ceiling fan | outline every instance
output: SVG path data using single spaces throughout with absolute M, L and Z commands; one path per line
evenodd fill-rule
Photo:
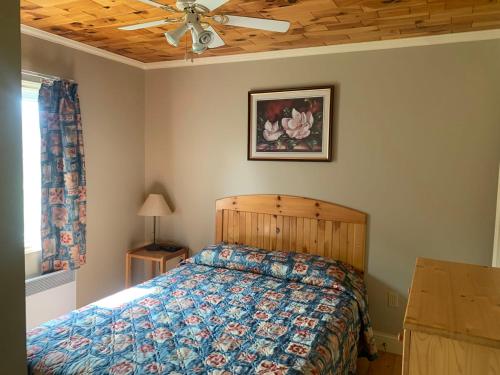
M 149 22 L 127 26 L 119 27 L 120 30 L 135 30 L 152 27 L 156 27 L 174 23 L 181 23 L 180 27 L 174 30 L 166 32 L 165 36 L 168 43 L 175 47 L 178 47 L 181 39 L 186 32 L 190 31 L 192 38 L 192 50 L 194 53 L 201 54 L 209 48 L 216 48 L 225 45 L 224 41 L 211 25 L 207 22 L 210 20 L 218 24 L 264 30 L 274 32 L 287 32 L 290 26 L 290 22 L 284 21 L 221 14 L 209 15 L 216 9 L 228 2 L 230 0 L 177 0 L 175 6 L 165 4 L 152 0 L 137 0 L 143 3 L 174 13 L 184 12 L 181 17 L 169 17 L 162 20 Z

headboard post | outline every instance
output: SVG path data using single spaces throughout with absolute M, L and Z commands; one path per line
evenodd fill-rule
M 223 210 L 221 209 L 216 209 L 216 224 L 215 229 L 216 227 L 215 239 L 216 243 L 222 242 L 223 240 L 223 221 L 222 223 L 223 217 Z
M 216 201 L 216 222 L 215 241 L 249 245 L 269 250 L 293 251 L 318 255 L 340 260 L 350 264 L 360 271 L 365 272 L 366 221 L 367 215 L 363 212 L 328 202 L 308 198 L 283 195 L 246 195 L 222 198 Z

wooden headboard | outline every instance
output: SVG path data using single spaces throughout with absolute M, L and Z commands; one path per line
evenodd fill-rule
M 301 197 L 281 195 L 246 195 L 222 198 L 216 201 L 216 242 L 224 242 L 253 246 L 269 250 L 292 251 L 313 254 L 340 260 L 352 265 L 363 273 L 365 269 L 366 213 L 324 201 Z

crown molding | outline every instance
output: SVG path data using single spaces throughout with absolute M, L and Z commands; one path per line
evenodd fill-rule
M 277 59 L 306 56 L 310 56 L 354 52 L 369 51 L 411 47 L 467 42 L 500 39 L 500 29 L 487 30 L 426 36 L 366 42 L 303 48 L 275 51 L 250 53 L 234 55 L 201 58 L 195 59 L 193 62 L 180 60 L 150 63 L 145 64 L 145 69 L 149 70 L 182 67 L 191 67 L 204 65 Z
M 142 69 L 145 69 L 145 63 L 129 58 L 92 46 L 66 38 L 41 30 L 25 25 L 21 24 L 21 33 L 27 35 L 35 37 L 40 39 L 71 48 L 94 55 L 118 62 Z
M 318 55 L 379 50 L 435 45 L 500 39 L 500 29 L 486 30 L 406 38 L 325 46 L 303 48 L 275 51 L 251 53 L 223 56 L 199 58 L 189 61 L 180 60 L 149 63 L 145 63 L 129 58 L 95 47 L 50 33 L 25 25 L 21 25 L 21 33 L 88 53 L 145 70 L 151 70 L 184 67 L 193 67 L 206 65 L 266 60 Z

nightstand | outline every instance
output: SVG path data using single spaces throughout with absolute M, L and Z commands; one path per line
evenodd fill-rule
M 179 257 L 183 260 L 187 259 L 189 256 L 189 250 L 186 246 L 175 252 L 159 251 L 154 251 L 146 250 L 146 245 L 141 247 L 127 251 L 125 266 L 125 287 L 127 288 L 131 286 L 132 269 L 132 259 L 139 259 L 149 261 L 151 262 L 151 267 L 153 278 L 156 272 L 156 266 L 159 264 L 160 273 L 166 273 L 166 263 L 170 260 Z

